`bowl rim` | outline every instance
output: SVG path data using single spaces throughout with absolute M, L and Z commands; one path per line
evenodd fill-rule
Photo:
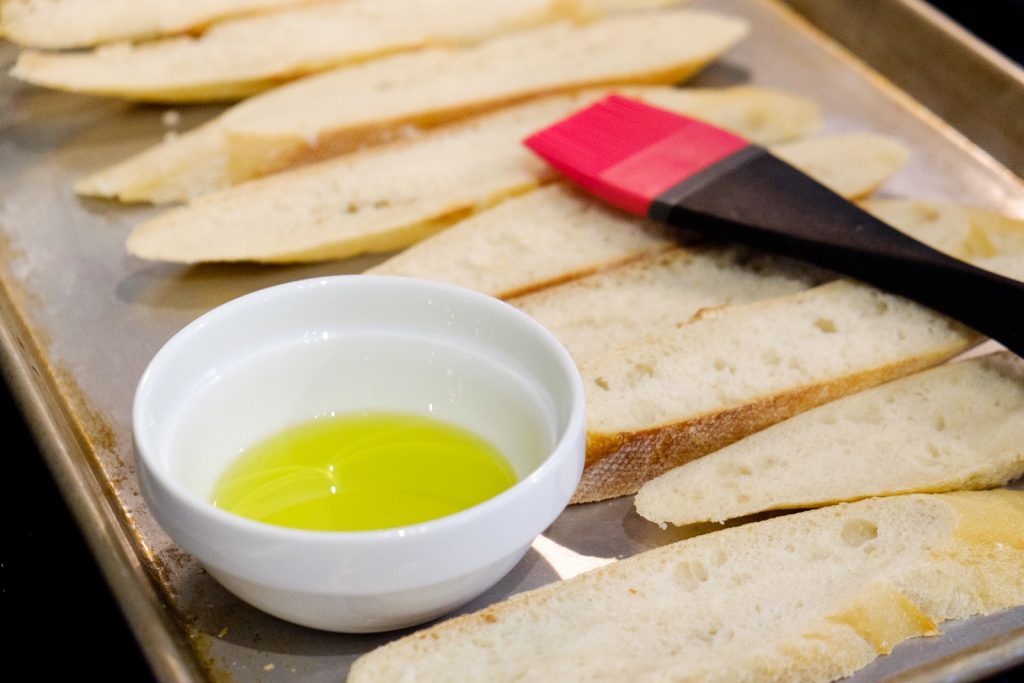
M 403 276 L 367 274 L 347 274 L 300 279 L 256 290 L 223 303 L 202 314 L 173 335 L 154 355 L 141 375 L 133 398 L 132 429 L 135 456 L 139 464 L 164 491 L 191 512 L 244 532 L 261 535 L 270 540 L 290 540 L 329 544 L 345 542 L 374 543 L 391 543 L 395 538 L 418 537 L 441 534 L 472 523 L 478 518 L 491 516 L 523 497 L 542 479 L 550 475 L 570 454 L 574 443 L 585 436 L 585 412 L 583 383 L 575 362 L 562 344 L 552 333 L 526 313 L 498 298 L 454 284 Z M 568 385 L 571 404 L 566 422 L 543 461 L 509 488 L 494 496 L 456 513 L 410 525 L 380 529 L 349 531 L 314 530 L 280 526 L 246 518 L 219 508 L 201 499 L 173 477 L 156 460 L 156 448 L 139 436 L 149 431 L 143 419 L 147 389 L 172 357 L 213 321 L 235 315 L 265 302 L 270 298 L 288 297 L 311 287 L 345 287 L 350 286 L 387 286 L 422 293 L 424 288 L 431 288 L 448 296 L 468 298 L 477 306 L 491 307 L 512 319 L 542 340 L 544 346 L 554 357 Z M 585 457 L 581 455 L 579 465 L 581 471 Z

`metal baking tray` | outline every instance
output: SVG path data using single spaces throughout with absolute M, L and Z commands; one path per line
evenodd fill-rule
M 130 227 L 156 210 L 75 198 L 71 180 L 153 144 L 167 133 L 163 108 L 133 105 L 30 88 L 3 76 L 0 87 L 0 343 L 3 368 L 58 483 L 157 676 L 163 681 L 218 680 L 342 680 L 355 657 L 401 634 L 353 636 L 320 632 L 283 623 L 241 603 L 218 585 L 156 526 L 138 493 L 130 428 L 130 404 L 136 383 L 150 357 L 178 329 L 212 307 L 255 289 L 300 278 L 358 271 L 376 262 L 376 256 L 308 266 L 180 266 L 142 262 L 126 255 L 123 244 Z M 811 96 L 823 106 L 826 131 L 874 130 L 900 137 L 914 152 L 912 163 L 884 188 L 888 194 L 950 199 L 1024 216 L 1024 78 L 1023 73 L 917 0 L 861 0 L 852 3 L 809 0 L 721 0 L 695 3 L 750 19 L 752 36 L 693 82 L 705 86 L 753 82 Z M 629 498 L 569 508 L 539 539 L 509 576 L 461 611 L 474 610 L 499 599 L 679 538 L 681 531 L 663 531 L 635 516 Z M 944 636 L 906 642 L 856 675 L 855 680 L 969 680 L 1024 661 L 1024 607 L 944 626 Z M 215 115 L 216 107 L 182 109 L 181 130 Z M 0 46 L 0 67 L 7 69 L 17 53 L 7 44 Z

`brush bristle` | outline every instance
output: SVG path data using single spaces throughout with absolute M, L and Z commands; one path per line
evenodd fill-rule
M 633 213 L 645 215 L 652 200 L 668 188 L 747 145 L 745 140 L 709 124 L 616 95 L 612 95 L 560 122 L 527 138 L 524 143 L 572 181 L 617 206 Z

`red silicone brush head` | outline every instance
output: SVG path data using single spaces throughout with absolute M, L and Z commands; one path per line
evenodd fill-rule
M 527 138 L 525 144 L 572 181 L 612 204 L 632 213 L 646 215 L 652 200 L 663 192 L 711 165 L 748 146 L 747 141 L 715 126 L 616 95 L 612 95 L 560 122 Z

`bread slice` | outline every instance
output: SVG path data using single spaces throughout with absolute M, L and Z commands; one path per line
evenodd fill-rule
M 685 323 L 712 308 L 760 300 L 795 292 L 836 278 L 834 274 L 803 264 L 742 249 L 708 245 L 697 249 L 678 249 L 646 255 L 619 267 L 595 254 L 589 269 L 599 271 L 576 279 L 578 270 L 564 276 L 566 282 L 513 298 L 509 301 L 541 321 L 579 358 Z M 996 213 L 949 204 L 922 203 L 918 201 L 888 199 L 863 201 L 865 208 L 878 210 L 890 224 L 926 242 L 930 242 L 965 260 L 983 263 L 998 261 L 1005 269 L 1024 274 L 1024 223 Z M 851 191 L 851 185 L 814 159 L 810 143 L 800 142 L 802 161 L 816 167 L 816 172 Z M 549 251 L 580 253 L 570 245 L 590 244 L 585 234 L 568 236 L 562 244 L 546 245 Z M 528 260 L 516 249 L 516 261 L 526 259 L 527 265 L 491 264 L 497 270 L 530 269 L 533 261 L 553 260 L 540 254 Z M 636 237 L 653 233 L 648 222 L 633 230 L 620 230 L 617 234 Z M 540 225 L 535 238 L 549 240 L 560 232 L 557 227 Z M 449 245 L 454 252 L 468 251 L 465 245 Z M 512 253 L 511 249 L 492 247 L 491 252 Z M 862 185 L 878 182 L 864 175 Z M 408 250 L 415 251 L 443 234 Z M 526 241 L 521 227 L 517 238 Z M 825 143 L 822 150 L 838 149 Z M 509 222 L 523 224 L 524 217 Z M 510 200 L 509 205 L 526 201 Z M 459 231 L 458 225 L 446 234 Z M 480 258 L 476 252 L 467 258 Z M 592 217 L 583 222 L 596 223 Z
M 391 136 L 408 126 L 431 126 L 535 96 L 596 86 L 633 82 L 672 83 L 688 77 L 740 40 L 748 28 L 742 20 L 706 12 L 680 10 L 617 15 L 580 26 L 562 21 L 462 49 L 433 48 L 387 57 L 305 78 L 248 99 L 195 130 L 161 144 L 80 182 L 76 188 L 81 194 L 164 201 L 183 199 L 296 165 L 344 152 Z M 215 167 L 219 174 L 215 179 L 208 170 Z
M 395 681 L 700 681 L 830 681 L 852 674 L 908 638 L 939 634 L 938 623 L 1024 605 L 1024 492 L 1002 490 L 880 498 L 789 515 L 695 537 L 624 559 L 591 572 L 512 597 L 472 614 L 454 618 L 382 646 L 355 661 L 348 683 Z
M 224 18 L 263 12 L 308 3 L 312 0 L 147 0 L 143 2 L 136 0 L 4 0 L 0 5 L 0 31 L 7 39 L 23 45 L 44 48 L 65 48 L 86 47 L 112 41 L 135 40 L 196 29 Z
M 555 183 L 510 199 L 466 219 L 412 246 L 364 272 L 369 274 L 398 275 L 448 282 L 506 299 L 578 277 L 673 247 L 676 241 L 668 230 L 657 223 L 621 212 L 566 184 Z
M 174 140 L 78 182 L 75 191 L 86 194 L 118 198 L 123 201 L 145 201 L 164 203 L 185 199 L 230 186 L 224 154 L 207 154 L 211 147 L 216 148 L 223 142 L 216 126 L 206 125 Z M 821 123 L 817 105 L 806 99 L 769 89 L 744 86 L 720 89 L 687 89 L 650 86 L 620 88 L 623 92 L 666 108 L 707 119 L 763 143 L 792 139 L 810 134 Z M 610 92 L 602 89 L 591 92 L 585 91 L 571 107 L 581 106 Z M 568 109 L 540 123 L 544 125 L 572 112 Z
M 896 199 L 871 199 L 863 202 L 864 208 L 910 235 L 946 253 L 968 261 L 975 265 L 1009 277 L 1024 280 L 1024 220 L 987 210 L 945 202 L 900 198 Z
M 21 53 L 10 75 L 28 82 L 61 90 L 147 101 L 184 102 L 238 99 L 304 75 L 390 53 L 436 44 L 478 41 L 499 33 L 561 19 L 583 19 L 583 4 L 556 0 L 491 0 L 483 4 L 477 0 L 334 0 L 267 14 L 245 17 L 218 23 L 199 36 L 181 36 L 140 44 L 121 43 L 87 52 L 59 53 L 28 50 Z
M 635 340 L 672 331 L 700 316 L 706 309 L 748 303 L 799 292 L 834 278 L 830 274 L 787 259 L 760 254 L 743 248 L 704 247 L 687 249 L 677 248 L 639 258 L 627 264 L 508 300 L 544 325 L 580 362 Z
M 826 137 L 800 141 L 772 150 L 775 155 L 847 198 L 861 198 L 878 188 L 879 180 L 889 177 L 895 169 L 900 169 L 909 161 L 910 153 L 906 146 L 891 138 L 882 138 L 870 132 L 837 133 Z M 831 162 L 836 158 L 845 159 L 846 163 L 842 165 Z
M 672 241 L 666 230 L 653 223 L 607 207 L 561 184 L 501 203 L 415 245 L 368 271 L 380 274 L 403 275 L 450 282 L 506 299 L 588 274 L 663 249 Z M 794 165 L 807 164 L 808 170 L 841 193 L 854 197 L 868 191 L 896 172 L 904 155 L 890 153 L 897 143 L 883 136 L 843 135 L 846 146 L 837 145 L 832 137 L 778 145 L 772 150 L 784 154 L 790 145 L 800 145 L 799 158 L 794 158 Z M 718 113 L 707 109 L 701 115 L 714 121 Z M 877 176 L 862 175 L 861 167 L 872 168 Z M 871 158 L 873 153 L 886 163 L 874 163 Z M 735 129 L 747 128 L 737 121 L 732 124 Z M 853 169 L 853 180 L 846 174 Z M 817 147 L 823 154 L 813 154 Z
M 339 258 L 365 251 L 383 251 L 408 245 L 479 209 L 552 178 L 546 167 L 519 142 L 529 133 L 555 121 L 608 91 L 588 92 L 545 98 L 440 129 L 419 138 L 376 147 L 296 171 L 256 181 L 194 201 L 191 205 L 161 215 L 138 226 L 128 238 L 129 251 L 144 258 L 188 262 L 228 260 L 283 261 Z M 744 112 L 777 112 L 780 121 L 791 111 L 806 111 L 799 100 L 761 90 L 743 89 L 732 96 L 655 87 L 630 89 L 631 94 L 656 97 L 659 103 L 685 111 L 696 106 L 710 120 L 717 118 L 709 101 L 720 103 L 726 121 L 759 136 L 793 130 L 788 122 L 779 129 L 763 124 L 774 116 L 763 117 L 755 127 L 744 127 Z
M 784 419 L 831 400 L 946 361 L 981 340 L 975 332 L 910 301 L 844 280 L 774 299 L 730 308 L 673 330 L 577 360 L 585 387 L 588 427 L 586 466 L 573 502 L 587 502 L 635 493 L 644 483 L 674 467 L 703 456 Z
M 999 487 L 1024 474 L 1024 362 L 1007 352 L 944 365 L 829 403 L 775 425 L 702 458 L 672 470 L 642 486 L 635 499 L 637 511 L 651 522 L 680 525 L 709 521 L 718 522 L 766 510 L 815 507 L 881 495 Z

